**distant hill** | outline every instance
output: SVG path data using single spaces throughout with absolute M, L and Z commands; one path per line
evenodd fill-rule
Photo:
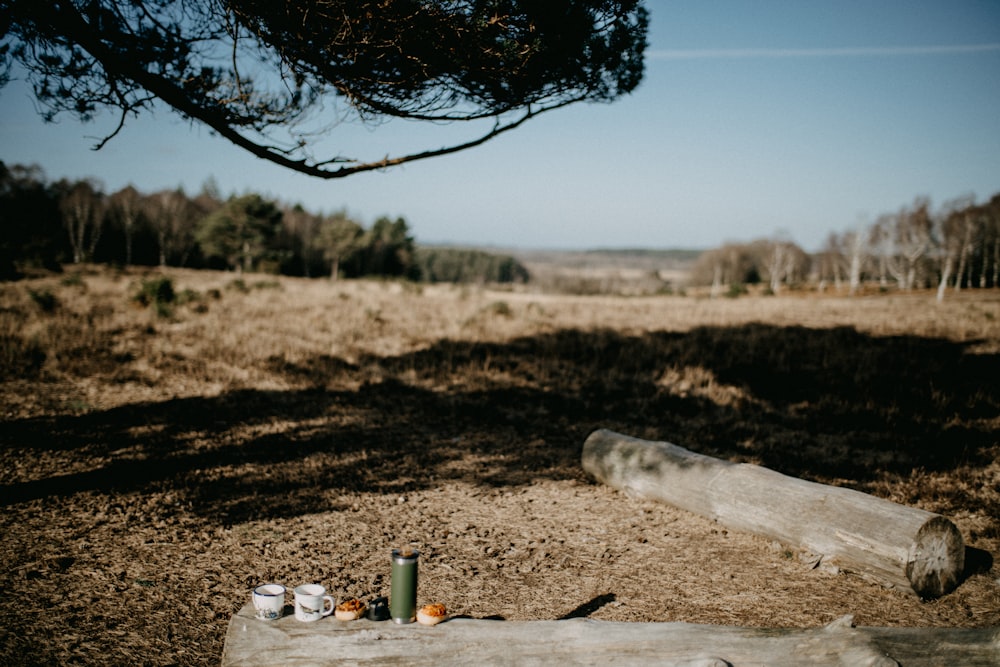
M 639 248 L 599 249 L 586 250 L 507 250 L 509 254 L 526 263 L 548 264 L 561 267 L 582 269 L 607 268 L 655 271 L 688 271 L 703 251 L 699 249 L 653 249 Z
M 574 294 L 609 294 L 632 295 L 670 293 L 683 289 L 687 282 L 691 268 L 703 251 L 699 249 L 600 248 L 585 250 L 534 249 L 493 246 L 438 245 L 420 245 L 424 253 L 491 255 L 498 258 L 512 258 L 525 267 L 530 275 L 527 281 L 529 288 L 550 292 Z
M 515 250 L 507 251 L 525 266 L 531 274 L 531 284 L 544 291 L 577 294 L 608 294 L 631 295 L 674 293 L 685 288 L 692 265 L 703 251 L 688 249 L 603 249 L 581 250 Z

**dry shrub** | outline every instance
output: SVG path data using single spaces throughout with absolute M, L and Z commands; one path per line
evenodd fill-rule
M 7 379 L 15 379 L 19 378 L 30 379 L 37 377 L 46 359 L 46 353 L 44 348 L 37 338 L 30 336 L 25 336 L 22 328 L 23 318 L 14 313 L 4 312 L 0 314 L 0 378 Z
M 132 301 L 143 307 L 151 307 L 160 317 L 168 317 L 172 312 L 172 307 L 177 299 L 172 280 L 168 277 L 158 276 L 150 278 L 142 279 L 132 295 Z

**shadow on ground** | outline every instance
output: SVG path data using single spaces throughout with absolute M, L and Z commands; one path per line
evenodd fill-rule
M 140 403 L 86 415 L 30 419 L 3 424 L 1 448 L 66 461 L 65 469 L 37 479 L 0 485 L 0 504 L 93 491 L 172 491 L 195 512 L 226 524 L 330 509 L 330 501 L 316 490 L 403 493 L 457 479 L 484 485 L 522 485 L 537 479 L 586 479 L 578 464 L 582 442 L 596 428 L 609 428 L 640 437 L 666 440 L 710 455 L 758 463 L 797 477 L 847 480 L 859 489 L 882 476 L 984 463 L 997 452 L 996 418 L 1000 411 L 1000 357 L 969 353 L 965 344 L 918 337 L 872 337 L 850 328 L 814 329 L 754 324 L 736 327 L 701 327 L 685 333 L 649 333 L 633 337 L 610 331 L 566 330 L 494 344 L 442 341 L 425 350 L 396 357 L 369 357 L 354 365 L 328 356 L 294 364 L 274 358 L 271 371 L 303 388 L 288 391 L 238 390 L 215 396 Z

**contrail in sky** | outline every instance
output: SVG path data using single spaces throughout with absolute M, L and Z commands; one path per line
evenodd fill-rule
M 874 47 L 794 48 L 748 48 L 726 49 L 654 49 L 646 52 L 646 57 L 655 60 L 710 59 L 787 58 L 812 57 L 902 56 L 980 53 L 985 52 L 1000 51 L 1000 42 L 964 45 Z

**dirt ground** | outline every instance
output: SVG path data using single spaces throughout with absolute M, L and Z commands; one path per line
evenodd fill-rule
M 0 340 L 4 374 L 0 392 L 0 664 L 217 665 L 228 621 L 259 582 L 323 583 L 336 598 L 387 596 L 391 548 L 410 544 L 421 551 L 419 602 L 444 602 L 455 615 L 525 620 L 579 616 L 618 621 L 668 621 L 768 627 L 812 627 L 851 613 L 860 626 L 1000 626 L 1000 463 L 1000 293 L 964 294 L 936 305 L 931 295 L 743 297 L 739 299 L 570 297 L 480 288 L 416 287 L 394 283 L 313 281 L 170 271 L 179 298 L 167 314 L 139 308 L 129 298 L 144 275 L 94 270 L 0 285 Z M 726 530 L 711 521 L 655 502 L 633 499 L 593 481 L 580 467 L 581 444 L 598 427 L 670 442 L 713 456 L 761 464 L 790 475 L 845 486 L 949 516 L 970 546 L 966 578 L 954 593 L 926 602 L 851 573 L 809 568 L 789 545 Z

